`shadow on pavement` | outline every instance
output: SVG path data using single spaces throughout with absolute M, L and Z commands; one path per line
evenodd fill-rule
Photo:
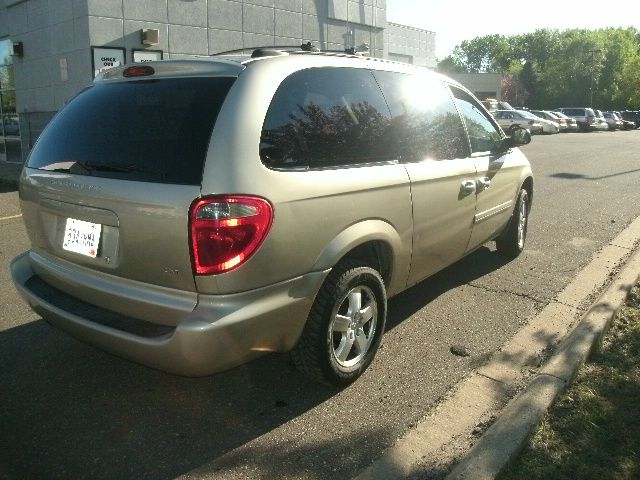
M 508 264 L 512 260 L 484 246 L 447 268 L 394 297 L 389 302 L 387 325 L 387 330 L 390 330 L 431 302 L 448 291 L 471 282 Z
M 0 333 L 0 382 L 2 393 L 0 408 L 0 479 L 44 478 L 132 478 L 170 479 L 198 468 L 225 471 L 258 468 L 276 478 L 293 473 L 266 464 L 266 459 L 283 462 L 283 468 L 295 468 L 283 461 L 283 452 L 272 444 L 241 448 L 247 443 L 299 417 L 340 392 L 305 380 L 290 363 L 288 355 L 274 354 L 215 376 L 193 379 L 170 375 L 118 359 L 82 343 L 38 320 Z M 373 429 L 342 435 L 335 431 L 340 425 L 326 425 L 327 433 L 314 432 L 312 449 L 306 443 L 285 453 L 300 456 L 299 475 L 306 468 L 322 469 L 310 474 L 315 478 L 324 478 L 335 469 L 356 472 L 372 461 L 395 437 L 389 432 Z M 448 269 L 391 300 L 389 328 L 393 328 L 444 292 L 473 280 L 504 265 L 509 260 L 484 247 Z M 305 462 L 306 457 L 337 458 L 335 465 L 326 466 L 320 461 Z
M 0 410 L 0 479 L 45 478 L 137 478 L 168 479 L 187 472 L 291 420 L 329 398 L 336 391 L 309 382 L 295 371 L 285 355 L 270 355 L 249 364 L 215 376 L 196 379 L 177 377 L 119 360 L 76 341 L 42 321 L 31 323 L 0 333 L 0 384 L 3 392 Z
M 614 177 L 636 173 L 640 171 L 640 169 L 629 170 L 629 171 L 613 173 L 611 174 L 599 176 L 589 176 L 582 174 L 571 173 L 563 172 L 557 173 L 550 175 L 550 177 L 563 179 L 570 180 L 587 180 L 596 181 Z

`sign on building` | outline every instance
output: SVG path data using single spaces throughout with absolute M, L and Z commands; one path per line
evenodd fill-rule
M 132 52 L 132 57 L 134 62 L 146 62 L 159 60 L 163 60 L 163 54 L 162 50 L 138 50 L 134 49 Z
M 92 65 L 94 78 L 99 74 L 105 71 L 125 64 L 125 49 L 117 47 L 91 47 L 92 53 Z

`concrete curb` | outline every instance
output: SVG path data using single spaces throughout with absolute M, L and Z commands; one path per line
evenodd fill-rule
M 517 456 L 548 409 L 573 381 L 579 369 L 597 347 L 608 329 L 615 314 L 624 303 L 629 291 L 638 279 L 640 270 L 640 251 L 637 251 L 623 269 L 617 278 L 583 318 L 578 325 L 520 395 L 509 403 L 498 419 L 486 432 L 460 463 L 452 470 L 445 480 L 455 480 L 472 479 L 477 480 L 494 479 L 507 464 Z
M 447 480 L 466 478 L 480 479 L 493 478 L 520 449 L 530 433 L 559 392 L 569 384 L 615 312 L 624 301 L 628 290 L 640 271 L 640 252 L 633 255 L 640 240 L 640 216 L 610 242 L 604 246 L 561 292 L 493 355 L 488 362 L 459 382 L 443 400 L 429 412 L 427 416 L 376 460 L 356 476 L 354 480 L 381 480 L 422 477 L 425 473 L 433 477 L 444 477 L 454 464 L 454 468 Z M 594 305 L 594 296 L 606 285 L 610 285 L 606 293 Z M 519 396 L 513 397 L 523 386 L 530 384 Z M 555 352 L 550 360 L 542 366 L 550 352 Z M 579 320 L 590 304 L 592 308 Z M 488 424 L 493 425 L 480 437 Z M 462 457 L 459 465 L 454 463 Z

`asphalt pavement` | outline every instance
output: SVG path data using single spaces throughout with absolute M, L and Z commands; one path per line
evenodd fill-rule
M 175 377 L 118 359 L 77 341 L 48 325 L 23 304 L 9 281 L 8 262 L 29 245 L 20 217 L 16 192 L 4 185 L 0 191 L 0 380 L 0 478 L 134 478 L 167 479 L 176 477 L 229 479 L 252 478 L 330 479 L 356 477 L 395 445 L 427 422 L 460 383 L 488 362 L 498 350 L 550 304 L 587 264 L 640 214 L 640 147 L 640 131 L 539 136 L 523 149 L 531 161 L 536 178 L 527 249 L 517 260 L 507 262 L 489 244 L 451 267 L 390 300 L 388 328 L 376 361 L 360 380 L 341 392 L 310 383 L 293 368 L 286 355 L 271 355 L 219 375 L 197 379 Z M 443 478 L 452 465 L 445 461 L 438 464 L 424 463 L 416 478 Z M 599 293 L 595 291 L 574 307 L 576 319 L 586 312 Z M 453 345 L 463 346 L 471 355 L 459 357 L 450 352 Z

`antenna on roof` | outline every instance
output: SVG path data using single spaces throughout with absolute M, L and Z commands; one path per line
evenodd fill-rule
M 317 47 L 315 47 L 310 41 L 300 45 L 300 49 L 303 51 L 312 52 L 318 52 L 321 50 Z
M 345 53 L 351 55 L 362 55 L 363 52 L 369 52 L 369 45 L 366 43 L 362 43 L 361 45 L 348 48 L 347 47 L 344 51 Z

